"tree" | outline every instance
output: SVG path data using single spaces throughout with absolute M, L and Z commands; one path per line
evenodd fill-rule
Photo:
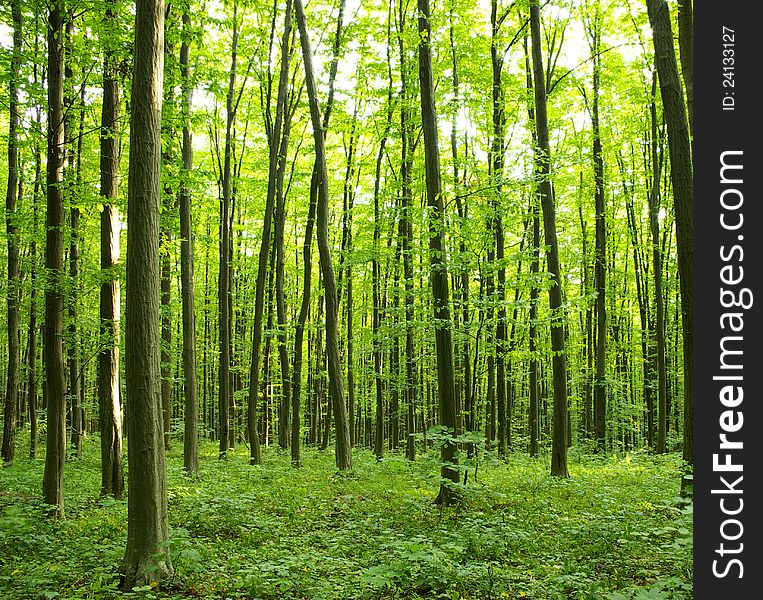
M 226 100 L 226 124 L 224 153 L 221 177 L 222 196 L 221 202 L 218 285 L 219 375 L 219 456 L 222 460 L 227 457 L 227 451 L 229 447 L 229 408 L 231 401 L 230 358 L 231 352 L 230 329 L 230 232 L 232 189 L 232 132 L 237 104 L 235 97 L 237 54 L 239 38 L 238 21 L 238 3 L 234 0 L 233 9 L 233 26 L 231 52 L 231 62 Z M 249 431 L 250 441 L 250 452 L 253 460 L 259 463 L 259 441 L 255 427 L 254 433 L 250 425 Z M 250 402 L 249 421 L 256 420 L 255 408 Z
M 265 211 L 263 219 L 263 228 L 258 261 L 255 298 L 251 365 L 248 410 L 248 427 L 250 440 L 257 438 L 256 399 L 259 389 L 260 353 L 267 272 L 271 246 L 271 235 L 277 191 L 279 165 L 281 161 L 280 157 L 282 129 L 287 100 L 289 68 L 289 42 L 291 31 L 291 4 L 289 0 L 286 8 L 281 53 L 281 66 L 278 87 L 275 123 L 269 137 L 269 172 Z M 259 445 L 252 442 L 250 449 L 250 464 L 260 464 Z M 284 403 L 288 397 L 288 389 L 284 389 Z M 283 440 L 287 429 L 283 429 Z M 284 380 L 289 377 L 286 373 Z
M 315 157 L 318 174 L 318 199 L 316 209 L 316 230 L 326 306 L 326 349 L 329 378 L 329 395 L 334 414 L 336 434 L 336 445 L 335 458 L 337 467 L 344 470 L 352 469 L 352 456 L 350 444 L 339 348 L 338 319 L 338 305 L 335 279 L 328 236 L 328 181 L 325 144 L 316 84 L 312 61 L 312 55 L 302 0 L 295 0 L 295 9 L 300 38 L 315 146 Z
M 445 222 L 440 173 L 440 166 L 431 51 L 431 34 L 429 0 L 418 0 L 419 60 L 419 74 L 422 114 L 422 129 L 424 144 L 426 183 L 426 194 L 428 207 L 430 276 L 435 324 L 435 336 L 440 423 L 447 431 L 441 450 L 442 467 L 441 472 L 442 481 L 436 502 L 440 504 L 453 504 L 457 499 L 458 493 L 452 484 L 459 481 L 459 472 L 456 466 L 456 445 L 452 438 L 456 428 L 456 402 L 448 279 L 445 257 L 444 230 Z
M 649 19 L 652 27 L 656 69 L 658 74 L 664 115 L 667 127 L 670 168 L 673 193 L 681 306 L 681 318 L 683 339 L 684 395 L 683 459 L 690 464 L 693 459 L 693 398 L 692 394 L 693 376 L 693 300 L 693 178 L 688 125 L 675 54 L 669 10 L 666 0 L 647 0 Z
M 194 239 L 192 214 L 191 179 L 193 166 L 193 151 L 190 118 L 193 90 L 190 68 L 191 24 L 190 7 L 187 3 L 183 8 L 182 18 L 183 28 L 180 56 L 183 96 L 183 117 L 182 160 L 184 173 L 179 195 L 180 212 L 181 258 L 181 267 L 183 347 L 182 351 L 185 401 L 184 454 L 184 466 L 187 473 L 192 476 L 198 472 L 198 407 L 196 345 L 194 294 Z
M 531 0 L 530 9 L 531 52 L 532 58 L 533 86 L 535 105 L 535 124 L 537 139 L 535 161 L 538 193 L 542 210 L 545 242 L 548 249 L 546 255 L 548 270 L 551 276 L 551 284 L 548 291 L 551 314 L 551 338 L 553 381 L 553 429 L 551 475 L 561 477 L 568 477 L 566 450 L 567 404 L 567 383 L 564 321 L 562 311 L 562 296 L 559 260 L 559 249 L 557 237 L 554 193 L 550 176 L 551 161 L 547 109 L 547 95 L 541 44 L 542 44 L 539 0 Z
M 121 566 L 123 591 L 161 580 L 173 574 L 168 545 L 167 491 L 161 405 L 160 308 L 159 235 L 161 147 L 161 120 L 163 78 L 164 0 L 138 0 L 136 4 L 133 76 L 131 95 L 130 143 L 127 216 L 128 228 L 125 361 L 126 392 L 129 410 L 128 429 L 128 459 L 129 463 L 128 494 L 128 536 L 125 556 Z
M 101 492 L 120 498 L 124 488 L 122 438 L 122 412 L 121 408 L 119 362 L 120 308 L 120 283 L 116 268 L 119 258 L 119 236 L 120 224 L 118 210 L 115 202 L 118 195 L 120 150 L 119 146 L 120 98 L 116 52 L 107 42 L 116 30 L 116 0 L 111 0 L 105 12 L 104 35 L 105 47 L 103 61 L 103 93 L 100 142 L 100 193 L 103 200 L 103 207 L 100 218 L 100 260 L 103 277 L 100 289 L 100 323 L 101 347 L 98 358 L 98 376 L 99 424 L 101 439 Z
M 592 98 L 590 110 L 592 126 L 593 141 L 595 229 L 594 278 L 596 294 L 596 321 L 595 372 L 593 390 L 594 428 L 598 450 L 606 449 L 606 417 L 607 395 L 606 368 L 607 326 L 606 297 L 606 262 L 607 258 L 606 247 L 607 232 L 606 223 L 604 165 L 599 112 L 601 61 L 601 17 L 598 4 L 594 4 L 592 20 L 587 29 L 593 66 L 593 83 Z
M 48 140 L 47 165 L 46 259 L 47 283 L 45 297 L 45 314 L 44 355 L 46 382 L 47 420 L 47 435 L 45 469 L 43 480 L 43 500 L 59 518 L 64 516 L 64 498 L 63 494 L 66 433 L 65 367 L 63 346 L 64 276 L 63 249 L 65 216 L 63 195 L 64 127 L 63 2 L 51 4 L 48 17 Z
M 19 251 L 17 235 L 16 210 L 19 184 L 18 167 L 19 90 L 23 18 L 20 0 L 14 0 L 11 8 L 13 23 L 13 48 L 9 73 L 9 123 L 8 146 L 8 174 L 6 196 L 6 229 L 8 237 L 8 285 L 7 298 L 8 352 L 8 371 L 7 375 L 2 446 L 2 462 L 13 463 L 15 450 L 16 414 L 19 392 L 19 369 L 20 351 L 19 312 L 20 294 Z

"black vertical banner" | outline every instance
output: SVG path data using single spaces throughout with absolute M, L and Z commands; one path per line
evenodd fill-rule
M 758 31 L 758 3 L 738 0 L 723 2 L 695 2 L 694 123 L 694 223 L 695 227 L 694 280 L 695 331 L 694 336 L 694 383 L 695 599 L 755 599 L 763 597 L 761 510 L 763 506 L 759 482 L 763 460 L 762 375 L 760 309 L 763 304 L 763 289 L 760 284 L 763 258 L 763 218 L 761 214 L 763 166 L 760 153 L 761 99 L 759 92 L 762 35 Z

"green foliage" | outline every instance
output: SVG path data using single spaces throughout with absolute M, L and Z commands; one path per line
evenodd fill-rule
M 292 468 L 287 454 L 265 450 L 262 466 L 248 466 L 245 447 L 238 448 L 223 464 L 216 459 L 216 445 L 202 444 L 200 479 L 189 479 L 183 474 L 180 444 L 174 444 L 168 458 L 170 549 L 177 576 L 169 583 L 118 594 L 118 569 L 126 539 L 126 501 L 99 497 L 98 437 L 86 439 L 84 459 L 66 464 L 67 519 L 56 523 L 43 518 L 38 492 L 44 460 L 18 460 L 0 473 L 0 594 L 4 598 L 258 598 L 267 599 L 477 598 L 691 599 L 691 509 L 677 499 L 680 464 L 676 457 L 635 453 L 621 458 L 574 454 L 569 481 L 548 477 L 545 460 L 512 454 L 505 463 L 484 455 L 479 464 L 477 482 L 471 474 L 459 506 L 438 508 L 432 502 L 439 484 L 436 448 L 412 464 L 396 453 L 379 463 L 368 451 L 355 451 L 353 473 L 338 473 L 330 453 L 306 450 L 302 469 Z

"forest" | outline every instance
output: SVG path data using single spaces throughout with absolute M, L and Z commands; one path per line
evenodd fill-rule
M 5 192 L 0 291 L 8 309 L 0 319 L 0 405 L 3 427 L 0 479 L 0 598 L 19 598 L 612 599 L 692 598 L 692 514 L 693 8 L 691 0 L 273 0 L 5 0 L 0 8 L 0 127 L 7 151 L 0 159 L 0 186 Z

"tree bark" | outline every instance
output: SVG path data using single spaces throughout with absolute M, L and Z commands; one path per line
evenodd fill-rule
M 259 251 L 255 298 L 252 351 L 248 408 L 248 428 L 250 440 L 250 465 L 259 464 L 261 460 L 257 430 L 256 401 L 259 386 L 260 348 L 262 341 L 262 328 L 268 261 L 271 245 L 271 237 L 274 209 L 277 192 L 277 182 L 281 144 L 281 133 L 288 89 L 289 59 L 289 39 L 291 31 L 291 4 L 288 0 L 284 18 L 284 34 L 282 38 L 281 61 L 276 108 L 276 121 L 269 137 L 269 174 L 260 251 Z M 279 423 L 279 441 L 285 441 L 285 427 Z
M 100 260 L 103 277 L 100 289 L 100 324 L 101 346 L 98 357 L 98 376 L 99 420 L 101 440 L 101 493 L 120 498 L 124 490 L 122 436 L 122 422 L 119 373 L 120 295 L 119 277 L 115 267 L 119 259 L 119 214 L 115 203 L 118 193 L 120 152 L 119 139 L 120 96 L 117 75 L 117 58 L 113 50 L 106 45 L 104 57 L 103 98 L 101 120 L 100 153 L 100 193 L 104 205 L 100 219 Z M 116 0 L 112 0 L 106 10 L 105 35 L 108 36 L 116 25 Z
M 128 433 L 129 439 L 128 535 L 125 556 L 121 565 L 122 589 L 126 591 L 167 578 L 173 574 L 168 545 L 167 490 L 161 407 L 160 308 L 159 302 L 160 284 L 159 225 L 161 193 L 161 130 L 163 74 L 164 0 L 137 0 L 136 6 L 133 80 L 131 93 L 130 146 L 128 190 L 128 230 L 125 362 L 126 392 L 129 405 Z
M 491 162 L 494 191 L 491 201 L 490 216 L 492 223 L 491 229 L 494 235 L 495 253 L 495 262 L 497 266 L 497 275 L 496 298 L 497 308 L 495 360 L 496 366 L 497 434 L 499 456 L 505 456 L 507 452 L 508 429 L 507 422 L 507 392 L 505 355 L 507 335 L 505 293 L 504 237 L 501 201 L 503 192 L 502 184 L 504 161 L 503 157 L 504 149 L 504 97 L 502 83 L 503 58 L 497 45 L 497 37 L 500 25 L 497 19 L 497 0 L 493 0 L 491 6 L 491 20 L 492 108 L 493 136 L 491 146 Z
M 19 325 L 20 283 L 19 263 L 18 228 L 16 221 L 16 207 L 18 191 L 19 167 L 18 130 L 19 124 L 18 88 L 20 76 L 23 19 L 20 0 L 13 0 L 11 9 L 13 24 L 13 47 L 9 72 L 9 125 L 8 148 L 8 174 L 5 206 L 8 255 L 7 323 L 8 327 L 8 361 L 2 446 L 2 460 L 5 465 L 13 462 L 15 452 L 16 414 L 19 391 L 20 338 Z
M 593 57 L 593 94 L 591 112 L 593 143 L 593 152 L 595 223 L 594 281 L 596 292 L 596 340 L 595 373 L 593 395 L 595 436 L 598 450 L 603 451 L 606 447 L 606 415 L 607 395 L 606 372 L 607 322 L 606 303 L 606 226 L 603 153 L 601 139 L 599 108 L 601 59 L 600 54 L 600 19 L 597 7 L 594 7 L 594 21 L 589 31 L 591 52 Z
M 291 384 L 292 398 L 292 442 L 299 437 L 299 420 L 295 416 L 300 414 L 304 329 L 309 314 L 312 277 L 312 243 L 317 209 L 318 179 L 317 164 L 313 163 L 309 195 L 309 205 L 303 245 L 303 286 L 302 299 L 295 329 L 294 352 L 292 364 L 293 380 Z M 334 96 L 334 87 L 338 66 L 338 56 L 341 40 L 345 0 L 340 1 L 334 40 L 332 58 L 329 71 L 328 92 L 327 102 L 323 116 L 323 136 L 327 133 Z M 316 425 L 315 414 L 311 413 L 312 417 L 309 437 L 310 443 L 315 443 Z M 292 443 L 292 464 L 299 467 L 300 461 L 298 444 L 296 450 Z
M 226 101 L 226 127 L 222 179 L 218 288 L 219 315 L 218 319 L 219 341 L 219 406 L 218 410 L 219 424 L 219 459 L 226 459 L 229 446 L 229 408 L 231 400 L 230 369 L 230 268 L 230 245 L 231 193 L 232 127 L 235 117 L 234 98 L 236 78 L 237 51 L 239 38 L 237 9 L 238 5 L 234 0 L 232 47 L 231 52 L 231 63 Z M 259 439 L 255 428 L 254 436 L 249 430 L 250 442 L 250 452 L 259 458 Z M 256 421 L 256 409 L 249 406 L 253 414 L 248 418 Z M 256 403 L 256 387 L 254 394 Z
M 426 193 L 428 206 L 430 275 L 433 301 L 439 399 L 439 423 L 448 430 L 441 449 L 441 475 L 442 481 L 436 503 L 451 504 L 457 501 L 458 493 L 453 484 L 459 482 L 459 472 L 457 468 L 456 445 L 452 439 L 457 425 L 455 384 L 452 347 L 450 306 L 444 238 L 445 219 L 441 185 L 439 151 L 431 50 L 430 0 L 418 0 L 419 16 L 418 20 L 419 40 L 418 51 L 426 182 Z
M 182 160 L 183 164 L 183 179 L 180 189 L 180 246 L 183 343 L 182 352 L 185 405 L 184 424 L 184 467 L 188 475 L 198 474 L 198 404 L 195 315 L 194 298 L 194 239 L 190 182 L 193 168 L 193 153 L 190 117 L 192 104 L 193 86 L 190 70 L 191 20 L 190 9 L 186 6 L 182 13 L 183 33 L 180 54 L 183 100 Z
M 689 131 L 692 137 L 694 133 L 693 124 L 693 73 L 694 67 L 693 58 L 694 50 L 693 27 L 693 0 L 678 0 L 678 13 L 677 17 L 679 49 L 680 53 L 681 71 L 686 91 L 686 96 Z
M 532 0 L 530 6 L 530 21 L 537 144 L 535 161 L 536 175 L 538 179 L 538 193 L 543 214 L 544 236 L 548 250 L 546 255 L 548 270 L 551 276 L 551 284 L 549 288 L 549 304 L 551 312 L 551 336 L 553 383 L 553 423 L 551 475 L 564 478 L 569 477 L 567 466 L 566 440 L 567 416 L 568 408 L 564 321 L 562 310 L 562 296 L 558 246 L 556 227 L 555 202 L 550 172 L 551 161 L 547 112 L 547 98 L 541 47 L 542 43 L 540 19 L 540 10 L 538 0 Z
M 64 134 L 63 75 L 63 7 L 62 2 L 50 6 L 48 28 L 48 142 L 47 177 L 46 250 L 46 267 L 48 282 L 46 289 L 44 355 L 46 382 L 47 420 L 47 435 L 45 469 L 43 480 L 43 501 L 55 509 L 51 511 L 58 517 L 64 516 L 64 499 L 63 494 L 66 439 L 66 411 L 65 364 L 63 346 L 64 277 L 63 244 L 63 231 L 65 220 L 63 196 Z
M 684 377 L 684 406 L 683 459 L 690 464 L 693 459 L 693 304 L 692 298 L 693 280 L 693 177 L 690 141 L 682 90 L 678 73 L 668 6 L 665 0 L 647 0 L 649 18 L 652 26 L 656 68 L 658 73 L 665 120 L 667 125 L 668 141 L 673 191 L 682 321 Z
M 295 0 L 296 17 L 299 29 L 315 146 L 316 161 L 319 177 L 316 213 L 317 237 L 321 271 L 323 278 L 326 307 L 326 348 L 329 377 L 329 394 L 334 414 L 336 437 L 335 461 L 339 469 L 347 470 L 352 468 L 352 455 L 350 445 L 339 348 L 337 292 L 329 242 L 328 221 L 329 201 L 325 143 L 312 60 L 312 55 L 302 0 Z

